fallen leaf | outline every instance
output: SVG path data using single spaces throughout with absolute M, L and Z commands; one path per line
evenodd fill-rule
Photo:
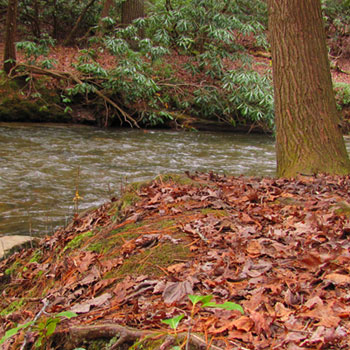
M 246 316 L 241 316 L 241 317 L 233 321 L 232 324 L 237 330 L 248 332 L 253 328 L 254 324 L 254 322 L 250 317 Z
M 167 268 L 168 271 L 173 274 L 176 273 L 181 272 L 186 265 L 185 263 L 180 263 L 172 265 Z
M 332 273 L 325 276 L 324 279 L 328 280 L 335 284 L 342 285 L 350 284 L 350 275 L 346 275 L 337 273 Z
M 185 282 L 167 282 L 162 297 L 163 295 L 164 302 L 167 304 L 171 304 L 178 301 L 182 300 L 188 295 L 193 294 L 192 284 L 188 281 L 183 281 Z
M 98 297 L 94 298 L 82 303 L 74 305 L 72 309 L 71 310 L 72 312 L 81 313 L 86 313 L 90 311 L 90 308 L 97 306 L 101 306 L 107 302 L 112 296 L 110 293 L 105 293 Z

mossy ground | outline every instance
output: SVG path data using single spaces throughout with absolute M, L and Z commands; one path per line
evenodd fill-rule
M 43 307 L 43 300 L 49 300 L 48 315 L 55 315 L 62 311 L 75 310 L 79 315 L 70 320 L 63 320 L 52 340 L 52 347 L 58 350 L 72 350 L 76 348 L 109 350 L 113 346 L 110 339 L 119 335 L 117 330 L 103 335 L 94 333 L 94 339 L 81 336 L 73 348 L 67 345 L 74 336 L 67 330 L 82 328 L 89 333 L 93 327 L 119 326 L 143 333 L 117 349 L 158 349 L 172 331 L 160 321 L 184 314 L 178 333 L 186 335 L 192 312 L 189 294 L 212 296 L 216 302 L 234 302 L 244 308 L 245 314 L 211 312 L 199 307 L 193 322 L 193 333 L 206 334 L 222 349 L 234 348 L 217 338 L 244 336 L 243 347 L 252 349 L 259 342 L 264 342 L 264 349 L 275 345 L 275 338 L 283 345 L 289 328 L 275 325 L 284 325 L 284 319 L 278 313 L 283 308 L 300 329 L 310 329 L 299 343 L 316 333 L 319 314 L 308 313 L 309 321 L 297 310 L 308 309 L 308 301 L 320 297 L 336 327 L 348 327 L 349 321 L 344 317 L 348 280 L 348 203 L 338 201 L 350 192 L 349 178 L 320 176 L 316 178 L 303 177 L 297 180 L 230 177 L 211 174 L 189 175 L 185 177 L 169 175 L 159 177 L 151 182 L 128 187 L 120 197 L 96 209 L 76 217 L 72 223 L 52 236 L 43 238 L 38 247 L 18 252 L 0 263 L 0 293 L 5 297 L 0 300 L 0 338 L 8 330 L 34 319 Z M 306 296 L 295 301 L 296 305 L 284 305 L 291 283 L 301 289 Z M 12 345 L 20 347 L 23 342 L 24 332 L 20 331 L 13 338 Z M 253 326 L 262 319 L 271 321 L 261 333 Z M 335 349 L 349 348 L 348 337 L 343 337 Z M 322 265 L 322 279 L 314 270 Z M 329 247 L 328 253 L 324 256 L 324 247 Z M 36 323 L 44 321 L 41 316 Z M 290 282 L 285 283 L 287 275 Z M 272 337 L 266 337 L 268 331 Z
M 0 121 L 10 122 L 14 121 L 19 122 L 23 121 L 28 122 L 67 122 L 71 120 L 71 116 L 64 114 L 63 109 L 58 107 L 59 99 L 59 93 L 53 87 L 51 90 L 47 88 L 46 80 L 41 79 L 36 81 L 36 89 L 35 93 L 28 93 L 28 85 L 30 85 L 30 78 L 28 81 L 25 76 L 17 79 L 8 79 L 2 72 L 0 75 Z

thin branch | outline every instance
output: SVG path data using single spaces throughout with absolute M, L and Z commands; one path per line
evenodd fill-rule
M 46 307 L 47 308 L 49 304 L 48 298 L 47 300 L 46 298 L 42 300 L 43 304 L 44 304 L 42 308 L 37 314 L 33 320 L 32 323 L 33 326 L 39 318 L 45 311 Z M 24 350 L 28 341 L 29 335 L 30 337 L 30 332 L 32 328 L 32 326 L 30 326 L 26 332 L 26 334 L 24 340 L 20 349 L 20 350 Z
M 45 69 L 40 67 L 24 64 L 21 63 L 16 66 L 16 68 L 24 68 L 32 73 L 37 74 L 50 76 L 56 79 L 71 80 L 78 84 L 83 84 L 83 82 L 80 78 L 69 72 L 63 72 L 52 70 Z M 126 112 L 110 98 L 97 89 L 93 92 L 117 110 L 123 117 L 125 122 L 129 123 L 131 127 L 132 126 L 139 128 L 137 121 Z

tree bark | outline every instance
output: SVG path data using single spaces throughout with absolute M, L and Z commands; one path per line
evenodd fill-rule
M 127 0 L 122 3 L 122 19 L 121 17 L 122 24 L 126 26 L 132 23 L 132 21 L 138 18 L 144 17 L 144 1 L 142 0 Z
M 340 127 L 340 119 L 336 106 L 332 84 L 326 44 L 326 39 L 321 10 L 320 0 L 268 0 L 269 20 L 269 31 L 272 55 L 273 77 L 275 99 L 277 176 L 292 177 L 298 174 L 315 174 L 319 173 L 342 174 L 350 174 L 350 163 L 345 146 Z
M 104 18 L 109 16 L 110 10 L 114 4 L 114 0 L 105 0 L 103 4 L 103 6 L 100 17 L 99 22 L 99 26 L 102 30 L 98 31 L 100 32 L 98 33 L 100 37 L 102 36 L 105 28 L 104 27 L 103 20 Z
M 114 4 L 114 0 L 105 0 L 103 6 L 101 13 L 101 14 L 100 18 L 102 19 L 109 16 L 110 9 L 111 9 Z
M 90 1 L 85 7 L 76 22 L 73 28 L 64 42 L 63 45 L 68 45 L 72 44 L 74 37 L 79 28 L 79 26 L 82 20 L 86 14 L 89 8 L 93 5 L 96 0 L 90 0 Z
M 18 0 L 9 0 L 8 5 L 7 13 L 6 28 L 5 40 L 4 55 L 4 70 L 8 75 L 11 70 L 16 64 L 16 53 L 15 42 L 17 23 L 17 12 Z

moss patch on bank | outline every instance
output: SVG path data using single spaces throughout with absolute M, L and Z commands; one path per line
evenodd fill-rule
M 97 209 L 76 216 L 70 225 L 41 240 L 38 248 L 20 251 L 0 263 L 0 293 L 4 296 L 0 301 L 0 338 L 9 330 L 35 320 L 27 348 L 32 348 L 39 337 L 38 326 L 63 311 L 71 311 L 77 314 L 73 319 L 61 319 L 54 333 L 43 338 L 41 349 L 49 347 L 64 350 L 71 350 L 81 347 L 88 349 L 155 349 L 171 340 L 176 342 L 174 333 L 160 321 L 183 314 L 184 318 L 178 326 L 178 342 L 186 345 L 189 323 L 191 327 L 189 342 L 193 349 L 214 345 L 223 349 L 233 349 L 236 345 L 253 349 L 258 343 L 264 348 L 276 346 L 281 349 L 312 343 L 322 326 L 322 334 L 336 334 L 337 343 L 323 337 L 316 340 L 325 348 L 344 349 L 350 346 L 347 330 L 350 326 L 350 322 L 346 316 L 350 263 L 348 254 L 349 232 L 348 203 L 343 201 L 350 190 L 350 177 L 303 177 L 293 180 L 218 176 L 212 173 L 181 176 L 175 175 L 158 176 L 154 181 L 128 186 L 122 195 Z M 216 303 L 229 302 L 243 307 L 244 315 L 239 311 L 199 307 L 193 308 L 187 296 L 192 295 L 212 295 Z M 4 344 L 13 348 L 21 346 L 27 331 L 19 329 Z M 295 338 L 295 329 L 303 330 L 299 337 Z M 45 314 L 41 313 L 45 303 Z

